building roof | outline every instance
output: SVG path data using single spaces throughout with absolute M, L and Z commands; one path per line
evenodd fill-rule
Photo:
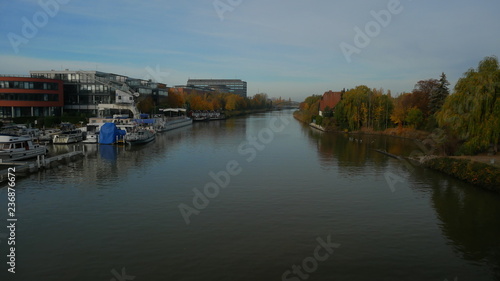
M 320 101 L 320 111 L 324 111 L 326 107 L 329 107 L 331 109 L 333 109 L 340 101 L 342 96 L 342 92 L 338 92 L 328 91 L 327 93 L 326 91 Z

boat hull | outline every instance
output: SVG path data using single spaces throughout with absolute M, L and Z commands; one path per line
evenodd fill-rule
M 173 130 L 182 127 L 190 125 L 192 125 L 193 120 L 189 118 L 186 118 L 186 119 L 170 121 L 167 122 L 156 131 L 161 132 L 163 132 Z
M 66 132 L 56 135 L 53 138 L 53 144 L 67 144 L 79 142 L 83 140 L 83 133 L 79 130 L 75 130 L 77 131 Z
M 149 130 L 143 129 L 144 130 L 140 130 L 126 134 L 124 138 L 125 143 L 132 145 L 143 144 L 148 143 L 152 141 L 156 138 L 156 136 L 154 132 Z
M 98 138 L 99 138 L 98 134 L 88 134 L 85 140 L 81 141 L 84 143 L 90 143 L 97 144 L 98 142 Z
M 4 151 L 0 151 L 0 158 L 3 162 L 10 161 L 14 161 L 28 159 L 36 157 L 39 155 L 44 155 L 47 153 L 47 149 L 44 147 L 38 147 L 40 148 L 31 149 L 24 152 L 11 152 L 11 153 Z

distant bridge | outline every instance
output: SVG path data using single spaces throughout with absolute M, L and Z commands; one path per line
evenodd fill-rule
M 276 102 L 278 103 L 273 102 L 273 109 L 298 109 L 300 104 L 300 103 L 292 101 L 284 101 L 282 102 Z

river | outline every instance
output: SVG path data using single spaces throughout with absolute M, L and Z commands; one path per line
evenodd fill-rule
M 160 134 L 154 142 L 142 146 L 128 147 L 86 145 L 87 155 L 83 160 L 16 180 L 16 274 L 7 273 L 7 187 L 0 188 L 0 242 L 1 280 L 95 280 L 110 281 L 133 280 L 402 280 L 500 280 L 500 196 L 480 189 L 435 171 L 410 165 L 375 151 L 381 148 L 395 154 L 408 155 L 419 148 L 410 140 L 381 136 L 352 136 L 317 131 L 294 120 L 291 111 L 278 111 L 207 123 L 196 123 L 191 126 Z M 69 145 L 49 149 L 73 150 Z

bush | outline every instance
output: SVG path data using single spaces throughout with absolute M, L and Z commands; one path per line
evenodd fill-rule
M 316 124 L 321 126 L 323 122 L 323 117 L 321 116 L 315 116 L 314 119 L 315 117 L 315 122 Z
M 426 166 L 453 176 L 459 179 L 463 180 L 472 184 L 480 186 L 490 190 L 500 192 L 500 169 L 488 164 L 466 159 L 460 159 L 444 157 L 442 158 L 436 158 L 428 160 L 424 163 Z
M 457 153 L 457 154 L 462 155 L 475 155 L 482 152 L 486 151 L 489 148 L 490 144 L 484 139 L 482 139 L 477 136 L 468 140 L 464 143 L 462 144 Z

